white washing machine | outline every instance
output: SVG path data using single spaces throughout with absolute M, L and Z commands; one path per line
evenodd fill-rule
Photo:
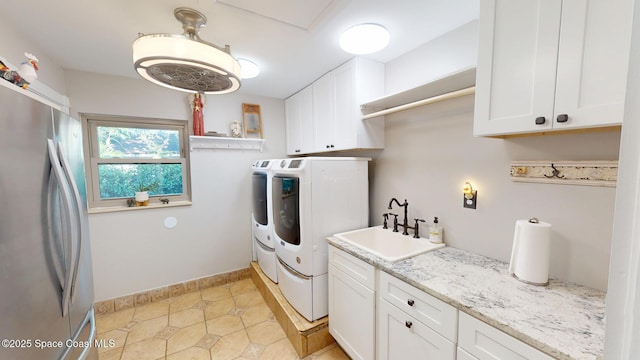
M 309 157 L 280 160 L 272 166 L 273 218 L 275 249 L 278 260 L 277 271 L 280 290 L 292 306 L 310 322 L 328 315 L 328 246 L 326 238 L 335 233 L 368 227 L 368 158 L 340 157 Z
M 270 167 L 279 160 L 258 160 L 252 164 L 252 197 L 253 201 L 252 210 L 252 223 L 253 245 L 255 257 L 261 269 L 273 282 L 277 283 L 276 258 L 273 237 L 273 230 L 271 176 Z

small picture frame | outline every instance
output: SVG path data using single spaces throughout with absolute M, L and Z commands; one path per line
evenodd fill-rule
M 262 125 L 260 109 L 260 105 L 243 103 L 242 106 L 243 117 L 244 127 L 244 134 L 245 138 L 256 138 L 263 139 L 262 130 Z

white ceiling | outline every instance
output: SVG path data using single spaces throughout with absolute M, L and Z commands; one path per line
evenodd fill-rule
M 131 44 L 140 33 L 182 33 L 181 23 L 174 18 L 173 10 L 178 7 L 191 7 L 203 13 L 208 19 L 207 25 L 200 33 L 201 39 L 219 46 L 230 45 L 234 57 L 250 59 L 260 65 L 261 73 L 257 78 L 244 80 L 240 92 L 279 98 L 286 98 L 328 71 L 353 57 L 339 48 L 338 39 L 342 31 L 358 23 L 371 22 L 382 24 L 391 32 L 391 39 L 388 48 L 366 57 L 386 63 L 434 38 L 478 17 L 478 0 L 205 0 L 61 0 L 43 1 L 13 0 L 3 5 L 4 14 L 22 14 L 18 16 L 5 16 L 3 21 L 13 21 L 19 31 L 44 49 L 49 57 L 63 68 L 118 76 L 137 77 L 132 64 Z

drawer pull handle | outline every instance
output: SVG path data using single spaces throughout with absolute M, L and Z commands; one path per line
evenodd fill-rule
M 569 117 L 568 116 L 567 114 L 560 114 L 559 116 L 558 114 L 556 121 L 559 123 L 563 123 L 567 122 Z
M 408 305 L 413 307 L 415 303 L 414 300 L 410 299 L 408 299 L 407 303 Z
M 540 125 L 545 124 L 546 120 L 546 118 L 544 117 L 537 117 L 535 120 L 535 124 L 538 125 Z
M 412 323 L 411 321 L 405 321 L 405 325 L 407 328 L 411 328 L 413 324 Z

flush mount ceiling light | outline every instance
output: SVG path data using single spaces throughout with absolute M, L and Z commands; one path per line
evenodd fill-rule
M 241 69 L 241 78 L 243 79 L 247 79 L 254 78 L 258 76 L 260 72 L 258 65 L 251 61 L 243 58 L 238 58 L 238 62 L 240 63 Z
M 194 93 L 218 94 L 229 93 L 237 90 L 240 86 L 240 65 L 236 59 L 231 56 L 229 45 L 221 48 L 200 39 L 198 35 L 200 29 L 205 26 L 207 20 L 203 14 L 193 9 L 181 7 L 174 10 L 174 15 L 183 25 L 184 33 L 180 35 L 168 34 L 158 34 L 142 35 L 133 42 L 133 60 L 136 71 L 144 78 L 156 84 L 177 90 Z
M 346 30 L 340 37 L 340 45 L 343 50 L 352 54 L 361 55 L 373 53 L 381 50 L 386 47 L 389 42 L 390 36 L 386 28 L 378 24 L 368 23 L 356 25 Z

